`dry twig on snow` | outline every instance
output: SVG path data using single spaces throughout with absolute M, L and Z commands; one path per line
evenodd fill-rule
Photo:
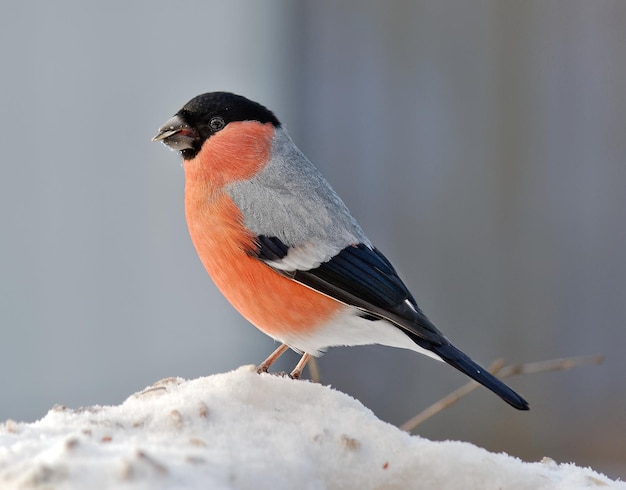
M 576 367 L 586 365 L 597 365 L 602 363 L 605 358 L 601 355 L 585 356 L 558 359 L 506 366 L 502 359 L 495 361 L 489 368 L 489 372 L 500 379 L 523 374 L 532 374 L 551 371 L 566 370 Z M 457 402 L 462 398 L 470 393 L 480 385 L 476 381 L 471 381 L 461 387 L 422 411 L 400 426 L 400 429 L 409 432 L 429 418 Z

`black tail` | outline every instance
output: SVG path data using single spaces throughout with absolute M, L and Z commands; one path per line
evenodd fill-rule
M 436 346 L 430 345 L 428 348 L 441 357 L 447 363 L 481 384 L 496 394 L 512 406 L 520 410 L 528 410 L 529 406 L 527 401 L 501 381 L 473 361 L 466 355 L 451 344 Z

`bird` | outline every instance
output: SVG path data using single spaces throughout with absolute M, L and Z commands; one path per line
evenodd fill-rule
M 527 401 L 453 345 L 425 315 L 391 263 L 369 240 L 342 200 L 318 170 L 297 147 L 276 115 L 264 106 L 245 97 L 228 92 L 208 92 L 193 98 L 160 127 L 153 139 L 180 153 L 185 176 L 184 202 L 188 231 L 202 264 L 220 291 L 241 315 L 281 345 L 256 370 L 263 374 L 289 348 L 303 355 L 290 375 L 298 379 L 311 356 L 319 356 L 329 347 L 377 344 L 412 350 L 445 362 L 484 386 L 520 411 L 530 409 Z

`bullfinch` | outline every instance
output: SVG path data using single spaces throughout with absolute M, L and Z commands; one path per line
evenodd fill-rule
M 390 262 L 368 239 L 343 202 L 320 173 L 294 144 L 285 128 L 269 109 L 244 97 L 226 92 L 211 92 L 193 98 L 162 126 L 154 139 L 181 153 L 185 175 L 185 213 L 190 236 L 204 266 L 221 292 L 246 319 L 281 344 L 257 369 L 264 372 L 289 347 L 303 354 L 291 377 L 298 378 L 311 355 L 316 357 L 328 347 L 379 344 L 413 350 L 447 363 L 486 387 L 518 410 L 528 410 L 528 402 L 455 347 L 424 314 Z

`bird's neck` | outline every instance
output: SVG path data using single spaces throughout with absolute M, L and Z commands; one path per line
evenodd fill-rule
M 270 124 L 262 124 L 251 121 L 245 121 L 230 124 L 223 130 L 207 139 L 194 159 L 184 161 L 184 167 L 187 183 L 204 186 L 206 189 L 215 191 L 232 182 L 249 179 L 258 173 L 267 163 L 271 155 L 272 140 L 274 135 L 274 127 Z

